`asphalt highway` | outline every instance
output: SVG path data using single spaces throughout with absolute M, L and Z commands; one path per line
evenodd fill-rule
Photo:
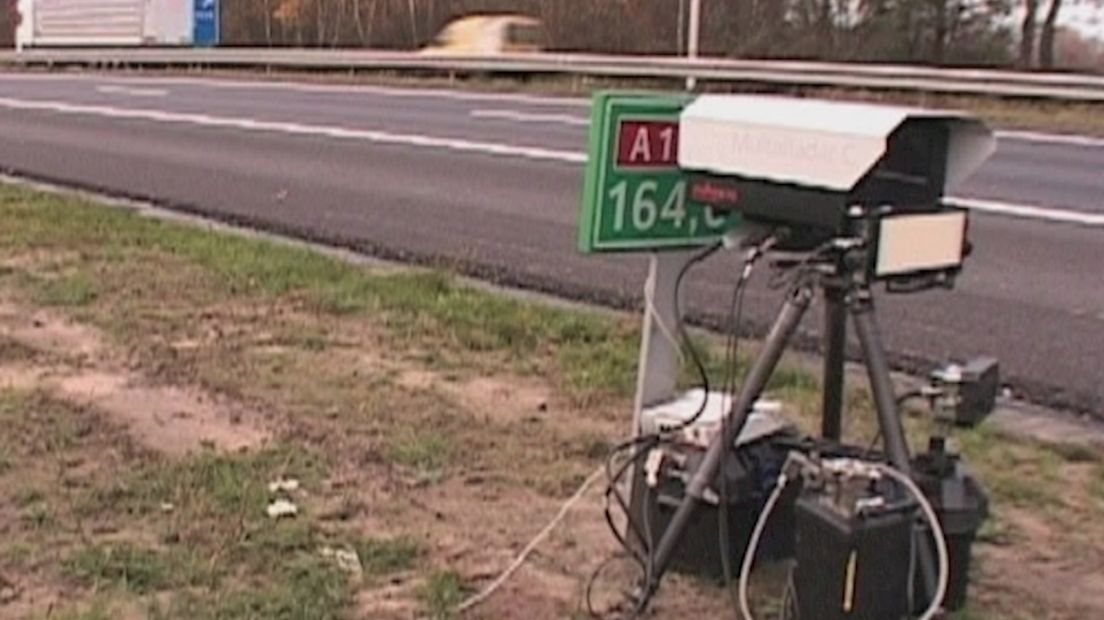
M 639 307 L 646 260 L 638 256 L 583 256 L 574 249 L 587 128 L 587 102 L 535 97 L 384 88 L 77 74 L 0 74 L 0 171 L 150 201 L 168 207 L 348 247 L 387 258 L 447 266 L 489 280 L 622 307 Z M 892 359 L 902 370 L 921 371 L 942 360 L 990 353 L 999 358 L 1013 392 L 1039 403 L 1104 414 L 1104 260 L 1104 140 L 1029 134 L 1005 134 L 993 159 L 954 195 L 973 200 L 978 208 L 970 227 L 976 250 L 955 290 L 878 298 L 879 318 Z M 716 323 L 726 311 L 737 259 L 721 255 L 693 273 L 687 289 L 690 308 L 698 318 Z M 758 278 L 748 297 L 749 325 L 758 333 L 767 326 L 781 299 Z M 810 344 L 818 332 L 817 308 L 804 333 Z

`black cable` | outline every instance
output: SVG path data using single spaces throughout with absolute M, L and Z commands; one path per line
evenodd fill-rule
M 650 545 L 644 532 L 640 530 L 632 516 L 630 507 L 618 488 L 622 479 L 632 466 L 637 465 L 641 458 L 661 442 L 659 435 L 644 435 L 623 443 L 613 449 L 607 458 L 606 469 L 608 482 L 605 494 L 606 504 L 605 517 L 612 533 L 625 552 L 635 558 L 642 569 L 646 568 L 646 559 L 621 533 L 614 522 L 609 503 L 611 497 L 616 500 L 618 506 L 626 517 L 629 528 L 639 542 L 645 546 L 645 551 L 650 553 Z M 629 449 L 634 450 L 630 457 L 614 472 L 612 464 L 617 455 Z
M 624 554 L 617 554 L 615 553 L 606 558 L 592 573 L 587 583 L 584 594 L 584 602 L 586 610 L 589 616 L 597 620 L 602 620 L 605 616 L 594 609 L 593 602 L 593 597 L 594 585 L 604 572 L 617 561 L 625 558 Z
M 775 241 L 773 237 L 765 240 L 750 252 L 741 267 L 741 274 L 734 289 L 733 298 L 726 321 L 729 331 L 726 345 L 724 394 L 732 394 L 735 390 L 736 378 L 739 361 L 739 331 L 742 324 L 744 293 L 754 265 L 764 252 L 772 246 Z M 710 389 L 708 375 L 700 356 L 685 330 L 685 323 L 679 322 L 680 337 L 698 369 L 705 395 L 698 411 L 671 431 L 677 432 L 689 427 L 698 421 L 707 407 Z M 726 586 L 731 592 L 731 565 L 727 553 L 729 532 L 727 526 L 727 487 L 724 483 L 722 474 L 720 518 L 722 530 L 722 563 L 725 570 Z M 651 550 L 654 546 L 650 524 L 645 513 L 645 548 L 649 550 L 645 566 L 646 584 L 651 584 L 654 574 Z M 719 249 L 719 243 L 692 258 L 676 277 L 676 303 L 682 280 L 691 265 L 701 261 Z M 638 601 L 630 618 L 637 618 L 648 606 L 650 597 L 646 594 L 642 600 Z M 727 435 L 727 415 L 721 415 L 721 434 Z M 681 308 L 676 305 L 676 313 L 681 318 Z
M 646 495 L 642 500 L 644 515 L 643 532 L 633 515 L 631 507 L 618 488 L 627 472 L 654 449 L 669 440 L 655 433 L 635 438 L 616 447 L 607 459 L 606 468 L 608 482 L 606 491 L 604 516 L 612 534 L 627 555 L 635 560 L 644 573 L 646 583 L 650 583 L 653 572 L 653 557 L 654 537 L 649 517 L 650 507 L 650 489 L 643 489 Z M 723 247 L 723 243 L 718 242 L 691 257 L 681 268 L 674 282 L 674 304 L 680 348 L 688 354 L 697 370 L 703 392 L 702 402 L 694 414 L 674 427 L 666 430 L 665 434 L 672 435 L 689 427 L 699 420 L 707 408 L 711 389 L 708 373 L 700 353 L 690 337 L 682 317 L 681 298 L 681 287 L 686 275 L 693 266 L 703 261 Z M 613 519 L 611 499 L 626 517 L 627 524 L 625 536 L 621 533 Z M 612 464 L 618 455 L 627 450 L 632 451 L 628 459 L 615 472 Z M 600 566 L 590 577 L 587 587 L 589 592 L 604 566 Z M 634 535 L 644 551 L 643 556 L 627 538 L 629 534 Z
M 895 401 L 897 406 L 900 407 L 910 400 L 927 397 L 924 391 L 920 389 L 915 389 L 906 392 L 898 396 Z
M 708 405 L 710 394 L 710 385 L 708 373 L 699 351 L 688 334 L 681 307 L 681 288 L 683 279 L 691 267 L 709 257 L 723 247 L 723 243 L 719 242 L 692 257 L 680 270 L 676 277 L 674 285 L 674 305 L 677 324 L 677 330 L 683 347 L 689 355 L 698 372 L 703 392 L 703 399 L 697 411 L 691 417 L 672 428 L 669 432 L 680 432 L 696 423 L 704 413 Z
M 611 498 L 616 500 L 618 507 L 626 517 L 628 526 L 626 534 L 633 534 L 643 547 L 645 554 L 650 555 L 652 545 L 647 539 L 646 533 L 641 531 L 632 516 L 630 507 L 618 488 L 626 473 L 645 455 L 662 441 L 658 435 L 651 434 L 636 437 L 613 448 L 606 460 L 607 487 L 605 493 L 604 515 L 611 533 L 622 549 L 622 553 L 613 555 L 601 563 L 590 575 L 587 582 L 585 594 L 587 610 L 591 616 L 597 618 L 602 617 L 593 610 L 592 597 L 594 585 L 611 563 L 619 557 L 627 557 L 633 560 L 644 574 L 648 572 L 649 559 L 627 540 L 614 521 L 611 503 Z M 630 457 L 615 470 L 614 462 L 619 454 L 631 450 Z
M 782 288 L 793 288 L 807 272 L 807 267 L 815 260 L 823 256 L 835 247 L 835 240 L 829 240 L 819 245 L 807 253 L 799 260 L 792 259 L 774 262 L 775 269 L 768 283 L 768 287 L 772 290 L 778 290 Z
M 646 497 L 643 503 L 642 516 L 648 551 L 643 584 L 647 584 L 646 588 L 650 588 L 655 575 L 655 539 L 650 516 L 651 514 L 649 499 L 650 490 L 645 489 Z M 632 620 L 640 617 L 647 607 L 646 603 L 635 607 L 631 616 Z
M 672 428 L 666 429 L 665 434 L 672 435 L 680 432 L 690 427 L 698 421 L 707 409 L 711 390 L 708 372 L 700 352 L 694 344 L 688 333 L 681 306 L 681 287 L 686 275 L 693 266 L 703 261 L 723 247 L 723 242 L 718 242 L 691 257 L 680 269 L 674 283 L 674 305 L 677 328 L 681 346 L 691 359 L 698 373 L 703 396 L 702 401 L 695 413 Z M 619 491 L 614 490 L 614 494 L 620 507 L 626 516 L 630 528 L 635 531 L 646 552 L 644 563 L 645 583 L 651 583 L 654 572 L 653 558 L 654 538 L 649 516 L 650 510 L 649 503 L 650 497 L 646 496 L 642 502 L 644 533 L 640 532 L 631 513 L 631 509 L 625 502 Z M 632 464 L 639 460 L 640 454 L 645 454 L 665 442 L 663 438 L 656 436 L 654 443 L 650 441 L 646 449 L 638 448 L 639 452 L 629 459 L 628 463 Z M 611 487 L 616 485 L 627 470 L 626 466 L 611 483 Z M 616 529 L 611 516 L 607 514 L 607 524 Z M 615 533 L 615 537 L 625 542 L 623 537 Z M 638 610 L 647 605 L 639 605 Z M 629 552 L 636 554 L 634 550 Z
M 641 500 L 644 517 L 644 532 L 633 517 L 631 508 L 617 488 L 626 473 L 657 446 L 666 441 L 656 433 L 635 438 L 616 447 L 607 461 L 607 473 L 611 479 L 606 491 L 607 504 L 605 518 L 611 531 L 627 555 L 633 559 L 640 568 L 644 582 L 648 583 L 653 571 L 652 554 L 654 542 L 648 517 L 650 509 L 650 490 L 646 485 L 642 491 L 646 494 Z M 614 522 L 608 503 L 611 496 L 616 499 L 618 506 L 626 517 L 628 528 L 636 537 L 644 551 L 643 555 L 622 535 Z M 634 453 L 613 473 L 610 464 L 616 455 L 631 448 Z M 595 581 L 600 577 L 602 566 L 589 577 L 587 589 L 591 590 Z M 632 617 L 636 617 L 637 612 L 633 612 Z
M 681 299 L 681 284 L 692 266 L 704 260 L 722 247 L 723 243 L 715 243 L 692 257 L 683 265 L 675 279 L 675 314 L 678 319 L 677 330 L 681 341 L 681 345 L 689 354 L 698 372 L 705 397 L 695 414 L 668 432 L 677 432 L 689 427 L 699 419 L 707 407 L 710 388 L 708 374 L 700 354 L 687 333 L 685 324 L 682 320 Z M 617 455 L 629 448 L 638 448 L 640 445 L 655 442 L 657 446 L 661 440 L 658 435 L 647 435 L 635 438 L 616 447 L 607 460 L 607 479 L 609 484 L 606 495 L 607 499 L 612 495 L 616 498 L 619 506 L 630 518 L 630 525 L 634 525 L 623 497 L 615 488 L 629 467 L 639 459 L 640 451 L 632 455 L 626 463 L 616 474 L 612 471 L 611 462 Z M 628 543 L 613 524 L 612 517 L 607 509 L 607 521 L 611 526 L 611 530 L 623 547 L 629 547 Z M 642 533 L 637 530 L 638 537 L 644 542 Z

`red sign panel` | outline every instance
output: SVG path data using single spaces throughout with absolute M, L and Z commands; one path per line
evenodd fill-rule
M 619 127 L 617 155 L 616 164 L 621 168 L 655 169 L 660 168 L 677 168 L 678 138 L 678 122 L 622 120 Z
M 709 179 L 698 179 L 691 182 L 690 193 L 691 200 L 716 207 L 734 208 L 740 205 L 740 192 L 736 184 Z

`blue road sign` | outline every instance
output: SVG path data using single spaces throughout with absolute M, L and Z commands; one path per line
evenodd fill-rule
M 193 0 L 194 13 L 193 44 L 198 47 L 206 47 L 218 45 L 220 36 L 220 11 L 219 0 Z

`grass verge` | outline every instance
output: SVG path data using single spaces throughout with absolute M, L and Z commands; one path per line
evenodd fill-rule
M 0 187 L 0 302 L 58 314 L 103 333 L 109 345 L 93 359 L 73 360 L 68 350 L 41 351 L 21 341 L 0 339 L 0 371 L 29 365 L 63 378 L 94 364 L 101 373 L 113 364 L 137 369 L 148 384 L 182 386 L 259 410 L 272 439 L 243 450 L 198 449 L 172 458 L 145 445 L 117 410 L 76 401 L 48 380 L 32 389 L 0 389 L 0 515 L 6 525 L 0 576 L 17 576 L 30 617 L 52 607 L 64 617 L 249 618 L 446 617 L 471 584 L 487 578 L 599 461 L 624 428 L 636 362 L 637 326 L 631 318 L 551 307 L 470 288 L 437 271 L 374 271 L 296 248 L 149 219 L 63 197 Z M 1099 452 L 1092 448 L 1041 445 L 982 429 L 960 435 L 964 451 L 993 491 L 994 518 L 983 532 L 977 572 L 978 597 L 967 617 L 1089 617 L 1093 602 L 1057 587 L 1104 556 L 1104 473 Z M 506 603 L 528 610 L 532 619 L 570 616 L 583 574 L 565 578 L 562 568 L 536 566 L 538 578 L 520 581 Z M 819 382 L 792 362 L 775 377 L 769 389 L 807 424 L 812 424 Z M 609 542 L 599 527 L 580 529 L 547 552 L 570 566 L 593 566 Z M 673 616 L 723 611 L 724 597 L 702 584 L 665 589 L 666 612 Z M 849 393 L 850 434 L 870 438 L 870 397 L 858 387 Z M 272 520 L 265 511 L 276 498 L 293 502 L 295 518 Z M 295 480 L 293 490 L 272 490 L 270 483 Z M 490 606 L 485 617 L 507 617 L 505 609 Z M 910 431 L 922 436 L 925 423 L 913 419 Z M 1029 577 L 1019 569 L 1027 562 L 1036 568 Z

